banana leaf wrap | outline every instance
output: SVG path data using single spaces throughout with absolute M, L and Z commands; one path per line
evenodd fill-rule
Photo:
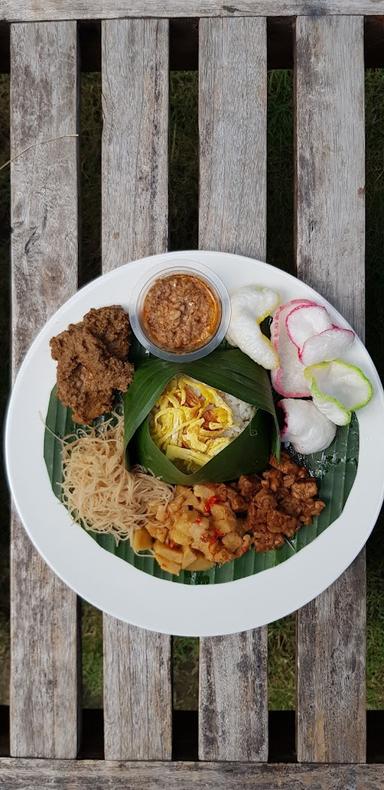
M 221 349 L 200 360 L 188 363 L 173 363 L 150 357 L 137 363 L 134 380 L 124 397 L 125 445 L 129 464 L 139 463 L 169 483 L 192 485 L 198 482 L 220 482 L 235 479 L 241 475 L 259 471 L 266 467 L 271 452 L 278 456 L 280 451 L 279 430 L 269 379 L 266 371 L 237 349 Z M 167 385 L 173 379 L 182 373 L 255 406 L 257 410 L 252 420 L 239 435 L 225 449 L 194 473 L 188 474 L 183 472 L 157 447 L 150 434 L 150 412 Z

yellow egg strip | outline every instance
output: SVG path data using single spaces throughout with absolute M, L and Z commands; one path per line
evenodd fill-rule
M 201 466 L 228 445 L 231 439 L 222 435 L 224 431 L 233 425 L 232 411 L 215 389 L 187 377 L 179 377 L 171 381 L 154 408 L 151 421 L 151 433 L 154 440 L 171 460 L 180 459 L 189 466 Z

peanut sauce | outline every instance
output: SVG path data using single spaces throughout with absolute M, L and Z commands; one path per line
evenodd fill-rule
M 180 353 L 193 351 L 207 344 L 216 333 L 221 319 L 221 305 L 216 295 L 204 280 L 194 275 L 180 273 L 157 279 L 150 288 L 144 299 L 141 318 L 142 329 L 150 340 L 158 347 L 171 352 Z

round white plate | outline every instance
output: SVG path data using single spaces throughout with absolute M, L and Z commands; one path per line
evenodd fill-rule
M 46 324 L 32 345 L 20 369 L 10 401 L 6 429 L 6 463 L 11 490 L 18 512 L 32 542 L 55 573 L 82 597 L 109 614 L 138 626 L 170 634 L 204 636 L 234 633 L 263 625 L 287 615 L 307 603 L 332 583 L 351 563 L 365 543 L 375 523 L 382 502 L 384 486 L 384 402 L 382 385 L 371 359 L 362 343 L 357 340 L 347 357 L 363 369 L 373 383 L 374 399 L 359 413 L 360 445 L 358 469 L 353 487 L 341 516 L 309 545 L 280 565 L 243 579 L 216 585 L 188 586 L 154 578 L 104 550 L 80 527 L 72 522 L 68 513 L 53 494 L 43 458 L 44 419 L 51 389 L 55 381 L 55 365 L 50 355 L 49 340 L 71 322 L 78 322 L 90 308 L 119 303 L 127 309 L 134 282 L 157 263 L 186 261 L 203 264 L 218 273 L 230 290 L 251 283 L 270 287 L 278 291 L 283 302 L 293 298 L 312 298 L 325 305 L 336 322 L 348 328 L 347 322 L 317 293 L 294 277 L 264 263 L 247 258 L 225 253 L 190 251 L 154 256 L 130 263 L 95 280 L 67 301 Z

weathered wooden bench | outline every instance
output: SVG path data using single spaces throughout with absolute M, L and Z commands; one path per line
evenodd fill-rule
M 295 17 L 296 252 L 298 274 L 333 302 L 363 337 L 364 333 L 364 15 L 384 14 L 384 0 L 237 0 L 233 5 L 217 0 L 23 0 L 0 0 L 0 19 L 11 23 L 11 123 L 13 368 L 15 372 L 36 333 L 53 312 L 76 290 L 78 266 L 78 81 L 77 20 L 102 19 L 102 250 L 103 272 L 127 261 L 166 250 L 168 230 L 168 57 L 169 17 L 199 17 L 200 246 L 266 259 L 266 210 L 267 16 Z M 297 763 L 268 764 L 267 629 L 200 641 L 199 763 L 172 760 L 171 638 L 146 632 L 104 615 L 104 761 L 79 760 L 79 617 L 76 596 L 43 563 L 14 515 L 11 558 L 12 592 L 10 722 L 10 757 L 0 760 L 0 785 L 8 788 L 168 788 L 261 787 L 379 788 L 384 786 L 384 766 L 366 764 L 365 642 L 365 558 L 364 551 L 333 586 L 297 614 Z

